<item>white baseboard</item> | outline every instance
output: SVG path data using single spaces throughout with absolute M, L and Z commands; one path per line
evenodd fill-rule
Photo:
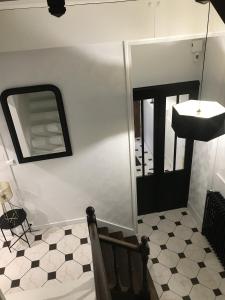
M 123 232 L 125 236 L 133 235 L 135 234 L 135 230 L 131 228 L 123 226 L 113 223 L 104 220 L 98 219 L 97 220 L 98 226 L 101 227 L 108 227 L 110 232 L 117 231 L 121 231 Z M 42 230 L 54 226 L 61 227 L 74 224 L 80 223 L 84 223 L 86 222 L 86 218 L 84 217 L 82 218 L 80 218 L 62 221 L 54 222 L 40 225 L 36 225 L 32 226 L 32 229 L 35 230 Z
M 189 203 L 188 204 L 187 208 L 188 208 L 195 219 L 200 230 L 201 230 L 202 226 L 203 219 L 196 211 L 193 206 Z
M 108 227 L 110 232 L 121 231 L 123 232 L 124 236 L 136 235 L 135 234 L 135 230 L 131 228 L 123 226 L 113 223 L 103 220 L 99 219 L 98 219 L 97 218 L 98 227 Z
M 68 220 L 60 221 L 49 223 L 38 225 L 32 225 L 32 228 L 35 230 L 43 230 L 43 229 L 55 226 L 62 227 L 69 225 L 80 223 L 82 223 L 86 222 L 86 218 L 84 216 L 83 218 L 79 218 Z

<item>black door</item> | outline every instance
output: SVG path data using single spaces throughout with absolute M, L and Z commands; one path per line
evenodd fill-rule
M 193 140 L 184 140 L 177 137 L 171 127 L 172 107 L 174 104 L 191 99 L 198 99 L 199 81 L 186 82 L 155 86 L 136 88 L 133 91 L 133 97 L 136 107 L 138 102 L 140 109 L 140 152 L 138 157 L 136 154 L 136 164 L 138 164 L 139 176 L 137 176 L 137 189 L 138 211 L 139 215 L 160 211 L 183 207 L 187 205 L 189 190 L 190 179 L 193 149 Z M 153 164 L 151 166 L 147 165 L 149 161 Z M 152 157 L 148 155 L 151 153 Z

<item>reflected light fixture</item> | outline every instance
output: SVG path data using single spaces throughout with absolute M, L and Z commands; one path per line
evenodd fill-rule
M 207 101 L 201 100 L 202 96 L 202 91 L 204 75 L 205 64 L 206 56 L 206 51 L 208 36 L 209 27 L 210 9 L 210 0 L 209 5 L 207 26 L 207 30 L 205 42 L 203 64 L 201 81 L 200 90 L 199 96 L 200 100 L 189 100 L 178 104 L 173 107 L 172 118 L 172 127 L 178 137 L 187 139 L 191 139 L 201 141 L 209 141 L 224 134 L 225 134 L 225 109 L 222 105 L 215 101 Z

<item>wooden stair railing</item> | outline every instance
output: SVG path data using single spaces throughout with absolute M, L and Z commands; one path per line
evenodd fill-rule
M 134 251 L 141 254 L 143 267 L 143 284 L 142 293 L 143 299 L 148 300 L 150 300 L 150 294 L 148 288 L 148 277 L 147 272 L 148 274 L 148 269 L 147 267 L 150 251 L 148 243 L 148 239 L 146 236 L 142 236 L 140 245 L 135 245 L 125 241 L 119 240 L 114 238 L 99 234 L 99 238 L 101 242 L 112 244 L 110 245 L 117 246 L 123 248 L 125 248 L 128 252 L 128 264 L 130 272 L 131 274 L 131 267 L 130 252 Z M 133 290 L 132 287 L 132 279 L 131 282 L 131 291 Z M 114 259 L 116 259 L 116 255 L 114 255 Z M 115 264 L 116 266 L 116 262 L 115 260 Z
M 98 300 L 112 300 L 110 290 L 108 286 L 106 274 L 102 255 L 100 243 L 98 234 L 97 227 L 95 212 L 94 208 L 90 207 L 88 207 L 86 211 L 87 215 L 87 220 L 89 231 L 90 238 L 91 242 L 92 252 L 93 261 L 94 277 L 95 282 L 96 298 Z
M 98 234 L 98 230 L 94 208 L 90 207 L 86 210 L 87 214 L 87 219 L 88 223 L 91 242 L 92 246 L 93 260 L 96 291 L 97 300 L 108 300 L 110 290 L 108 286 L 107 279 L 101 248 L 101 244 L 105 243 L 111 246 L 112 248 L 114 260 L 115 279 L 116 281 L 115 286 L 110 292 L 123 292 L 119 284 L 119 279 L 118 272 L 119 272 L 116 253 L 117 249 L 122 249 L 127 252 L 128 262 L 128 267 L 130 278 L 130 285 L 129 289 L 126 293 L 134 294 L 135 289 L 132 274 L 136 270 L 132 269 L 132 266 L 131 262 L 133 253 L 137 253 L 140 258 L 140 264 L 142 261 L 142 274 L 141 289 L 140 293 L 136 299 L 151 300 L 151 294 L 149 286 L 149 274 L 147 266 L 148 262 L 149 252 L 148 239 L 145 235 L 141 239 L 141 244 L 132 244 L 130 241 L 120 240 L 116 238 L 102 234 Z M 155 297 L 152 298 L 156 299 Z

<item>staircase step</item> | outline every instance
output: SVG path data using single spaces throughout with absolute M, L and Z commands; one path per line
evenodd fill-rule
M 126 293 L 127 292 L 123 293 L 125 292 L 112 291 L 111 293 L 112 297 L 112 300 L 145 300 L 143 299 L 142 298 L 138 296 L 128 292 Z
M 129 236 L 124 238 L 124 241 L 131 243 L 135 245 L 139 245 L 139 243 L 137 238 L 134 234 L 133 236 Z
M 123 240 L 124 236 L 123 237 L 123 232 L 122 231 L 119 231 L 111 233 L 110 232 L 109 236 L 116 239 L 121 240 Z
M 127 250 L 118 246 L 114 248 L 115 253 L 117 270 L 118 278 L 118 283 L 121 290 L 121 291 L 125 292 L 129 290 L 130 285 L 130 281 L 128 265 L 128 261 Z M 117 231 L 119 232 L 114 232 L 109 235 L 111 237 L 120 240 L 124 240 L 124 236 L 122 231 Z
M 142 288 L 142 278 L 143 278 L 142 274 L 143 270 L 142 265 L 143 267 L 141 255 L 140 253 L 131 252 L 130 255 L 131 266 L 132 272 L 132 284 L 135 294 L 139 294 Z M 133 236 L 129 236 L 123 239 L 127 242 L 137 245 L 139 245 L 139 243 L 137 238 L 134 234 Z
M 109 236 L 109 232 L 108 227 L 101 227 L 99 228 L 98 229 L 98 233 L 106 236 Z
M 110 289 L 114 288 L 116 284 L 116 278 L 114 266 L 114 257 L 112 247 L 110 244 L 107 244 L 100 241 L 103 258 L 107 277 L 108 283 Z M 109 231 L 107 227 L 100 227 L 102 228 L 98 228 L 98 233 L 107 236 L 109 236 Z

